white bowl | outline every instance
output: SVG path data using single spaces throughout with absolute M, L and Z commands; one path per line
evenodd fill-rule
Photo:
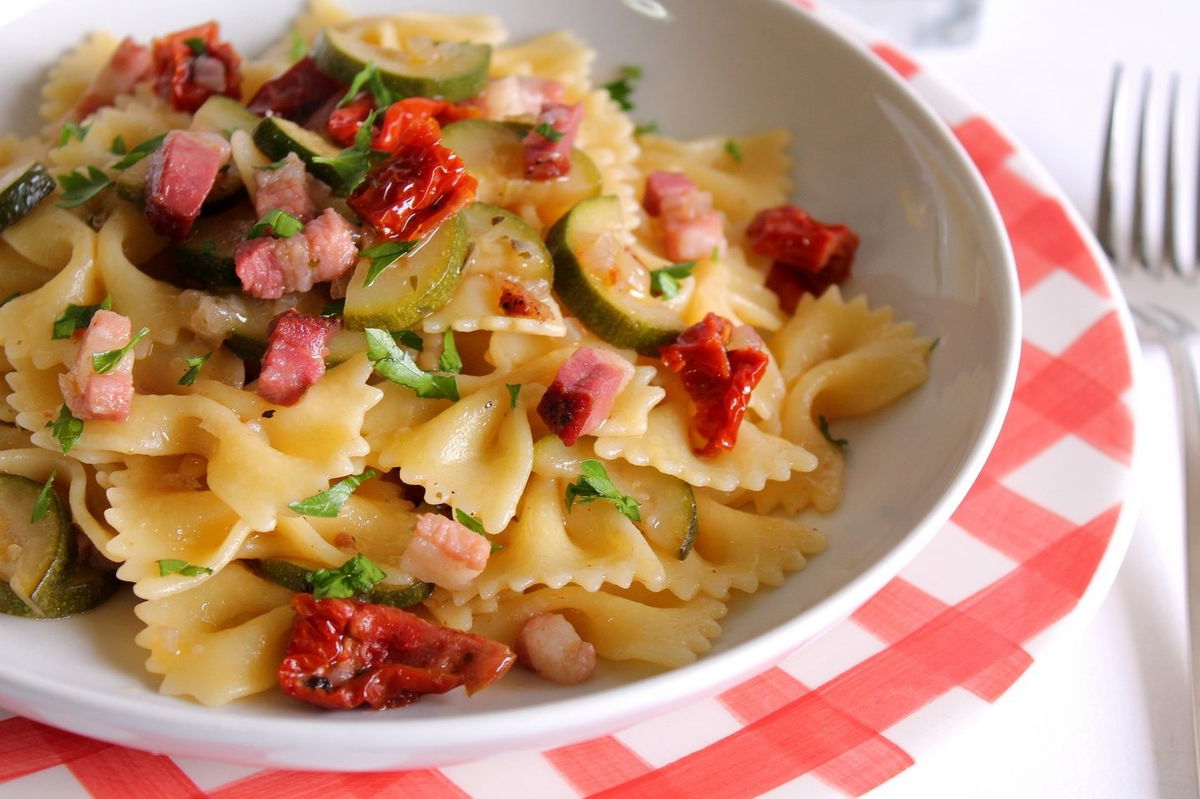
M 635 115 L 677 136 L 745 134 L 780 125 L 794 132 L 796 200 L 818 218 L 850 224 L 863 238 L 849 295 L 867 292 L 873 304 L 890 304 L 924 334 L 941 337 L 928 383 L 882 414 L 838 427 L 852 442 L 846 495 L 841 510 L 820 520 L 831 547 L 782 586 L 734 601 L 712 652 L 686 668 L 659 674 L 606 670 L 584 686 L 563 689 L 517 671 L 469 701 L 459 691 L 397 711 L 327 714 L 271 694 L 215 709 L 156 694 L 156 681 L 141 668 L 145 653 L 131 642 L 138 627 L 127 597 L 79 618 L 45 623 L 0 616 L 0 704 L 20 714 L 93 737 L 165 753 L 289 768 L 367 770 L 429 766 L 477 758 L 508 749 L 560 745 L 615 729 L 726 687 L 763 669 L 856 608 L 900 570 L 948 518 L 974 479 L 995 439 L 1013 387 L 1019 346 L 1018 288 L 1006 237 L 989 195 L 959 145 L 921 101 L 880 61 L 803 10 L 783 0 L 681 0 L 666 3 L 669 20 L 646 14 L 659 4 L 645 0 L 525 0 L 518 2 L 443 0 L 427 9 L 497 12 L 516 37 L 569 27 L 598 49 L 598 83 L 626 63 L 644 67 Z M 56 0 L 0 29 L 9 74 L 0 90 L 0 113 L 7 129 L 33 130 L 37 88 L 51 62 L 93 27 L 147 38 L 212 17 L 243 52 L 252 53 L 287 30 L 289 4 L 210 0 L 201 7 L 144 0 L 98 5 L 89 0 Z M 352 10 L 376 14 L 420 5 L 396 0 L 353 0 Z

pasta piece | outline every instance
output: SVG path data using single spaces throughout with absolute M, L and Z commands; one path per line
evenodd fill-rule
M 147 340 L 170 345 L 177 340 L 184 317 L 180 312 L 179 290 L 167 283 L 153 279 L 134 265 L 149 259 L 164 242 L 151 233 L 142 213 L 128 204 L 122 204 L 109 218 L 100 230 L 97 240 L 96 259 L 100 277 L 112 299 L 113 310 L 130 318 L 133 330 L 148 328 Z
M 689 434 L 691 412 L 686 397 L 677 389 L 668 389 L 666 399 L 649 412 L 647 433 L 640 437 L 598 437 L 595 442 L 595 452 L 600 458 L 611 459 L 621 458 L 636 465 L 649 465 L 666 474 L 674 475 L 695 486 L 708 486 L 727 491 L 740 487 L 756 491 L 762 489 L 768 480 L 786 480 L 793 471 L 810 471 L 817 466 L 816 458 L 801 446 L 763 432 L 747 421 L 743 421 L 735 448 L 712 456 L 698 456 L 693 449 Z
M 380 462 L 380 454 L 394 446 L 410 430 L 431 420 L 452 405 L 447 399 L 419 397 L 411 390 L 386 381 L 378 387 L 382 392 L 382 399 L 366 413 L 361 434 L 371 447 L 366 462 L 379 469 L 389 469 Z
M 43 101 L 39 109 L 42 119 L 50 123 L 56 123 L 71 109 L 91 84 L 93 77 L 107 62 L 117 47 L 118 40 L 105 32 L 93 32 L 78 46 L 63 56 L 50 69 L 41 93 Z M 48 128 L 48 136 L 57 135 L 57 130 Z
M 655 367 L 645 366 L 635 366 L 633 377 L 627 386 L 617 395 L 611 412 L 595 431 L 595 435 L 604 437 L 639 436 L 645 434 L 648 428 L 649 413 L 666 395 L 665 389 L 650 383 L 656 376 Z
M 536 614 L 551 611 L 564 613 L 583 639 L 592 644 L 599 655 L 610 660 L 637 660 L 668 667 L 678 667 L 693 662 L 697 655 L 711 648 L 710 640 L 720 634 L 718 620 L 726 613 L 725 605 L 716 599 L 700 596 L 686 603 L 665 592 L 631 591 L 621 595 L 606 590 L 591 592 L 577 586 L 569 585 L 557 589 L 547 588 L 502 597 L 496 612 L 474 614 L 472 632 L 511 644 L 524 621 Z
M 377 456 L 383 468 L 399 467 L 401 480 L 408 484 L 423 486 L 427 502 L 448 504 L 478 518 L 488 532 L 500 532 L 515 513 L 531 469 L 532 437 L 526 413 L 527 399 L 522 392 L 517 409 L 510 409 L 510 396 L 502 385 L 481 390 L 464 398 L 431 420 L 400 436 Z
M 780 309 L 777 295 L 763 284 L 763 273 L 747 264 L 744 253 L 739 247 L 732 247 L 716 261 L 709 259 L 701 260 L 692 274 L 696 283 L 683 315 L 688 325 L 700 321 L 710 311 L 730 319 L 735 324 L 747 324 L 763 330 L 777 330 L 784 322 L 786 317 Z
M 494 16 L 478 14 L 457 14 L 409 11 L 401 15 L 364 18 L 338 24 L 339 28 L 353 33 L 362 40 L 375 45 L 396 49 L 412 37 L 422 37 L 436 41 L 469 41 L 497 46 L 508 37 L 499 21 Z M 323 4 L 328 10 L 333 4 Z M 314 3 L 314 13 L 317 7 Z
M 257 577 L 240 564 L 232 564 L 210 579 L 182 593 L 140 603 L 134 612 L 146 626 L 135 638 L 136 643 L 150 652 L 145 666 L 149 672 L 163 676 L 159 692 L 174 696 L 191 696 L 205 705 L 214 706 L 273 688 L 277 684 L 276 671 L 284 655 L 294 612 L 290 609 L 291 591 Z
M 89 117 L 87 131 L 82 139 L 73 137 L 48 152 L 54 173 L 68 172 L 89 165 L 105 168 L 120 157 L 113 152 L 113 143 L 119 136 L 128 150 L 173 128 L 187 128 L 190 123 L 189 115 L 175 111 L 164 101 L 143 85 L 133 94 L 119 96 L 113 105 L 99 109 Z
M 590 88 L 589 72 L 595 57 L 595 53 L 573 34 L 566 31 L 556 31 L 531 38 L 517 45 L 495 48 L 491 63 L 492 76 L 529 75 L 557 80 L 564 84 L 568 102 L 578 102 Z
M 637 164 L 641 151 L 634 133 L 634 124 L 611 97 L 607 90 L 601 89 L 587 93 L 583 99 L 584 113 L 575 147 L 585 151 L 599 170 L 602 180 L 601 194 L 619 197 L 622 217 L 631 222 L 640 219 L 641 211 L 639 190 L 640 174 Z

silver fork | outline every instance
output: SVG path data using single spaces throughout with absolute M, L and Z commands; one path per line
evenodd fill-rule
M 1163 345 L 1173 370 L 1184 443 L 1183 481 L 1185 498 L 1186 580 L 1192 709 L 1196 768 L 1200 774 L 1200 397 L 1193 354 L 1200 337 L 1200 279 L 1200 157 L 1197 179 L 1186 185 L 1179 177 L 1182 161 L 1179 107 L 1179 80 L 1173 74 L 1168 86 L 1164 150 L 1161 159 L 1165 173 L 1161 182 L 1161 235 L 1156 254 L 1151 222 L 1152 196 L 1152 104 L 1153 80 L 1149 72 L 1143 77 L 1138 102 L 1131 223 L 1127 231 L 1119 227 L 1118 195 L 1121 139 L 1124 101 L 1133 96 L 1119 64 L 1114 71 L 1108 116 L 1096 228 L 1099 241 L 1115 267 L 1142 339 Z M 1189 192 L 1193 211 L 1190 221 L 1192 252 L 1185 255 L 1184 218 Z

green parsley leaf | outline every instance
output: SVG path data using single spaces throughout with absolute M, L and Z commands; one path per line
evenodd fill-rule
M 68 121 L 62 126 L 58 142 L 58 147 L 63 147 L 73 138 L 82 142 L 86 136 L 91 125 L 80 125 L 76 123 Z
M 56 471 L 52 471 L 36 498 L 30 521 L 31 524 L 36 523 L 46 516 L 49 512 L 53 494 L 53 486 L 56 476 Z
M 847 439 L 832 437 L 827 419 L 822 414 L 818 418 L 818 424 L 819 430 L 824 438 L 830 443 L 836 446 L 840 449 L 844 447 L 849 443 Z
M 412 240 L 410 241 L 387 241 L 359 252 L 360 257 L 367 257 L 370 261 L 369 269 L 364 281 L 364 287 L 370 286 L 383 270 L 395 263 L 398 259 L 412 251 L 419 241 Z
M 274 208 L 265 213 L 251 229 L 247 237 L 251 239 L 266 235 L 270 233 L 281 238 L 288 238 L 304 230 L 304 223 L 294 216 L 278 208 Z
M 941 340 L 941 336 L 937 336 L 931 343 L 928 348 L 928 352 L 931 353 L 937 348 Z
M 89 165 L 84 173 L 84 168 L 57 176 L 63 191 L 62 198 L 57 204 L 61 207 L 66 208 L 76 207 L 85 203 L 99 194 L 114 183 L 102 170 L 93 165 Z
M 414 391 L 421 398 L 447 398 L 457 402 L 460 396 L 454 375 L 438 375 L 421 370 L 409 354 L 398 346 L 389 332 L 368 327 L 365 331 L 368 347 L 368 358 L 377 373 L 389 380 Z
M 678 280 L 689 277 L 696 266 L 697 261 L 686 261 L 651 270 L 650 275 L 650 285 L 652 294 L 662 296 L 668 299 L 675 297 L 680 289 Z
M 522 386 L 521 384 L 506 384 L 506 388 L 508 391 L 510 398 L 510 409 L 515 409 L 517 406 L 519 396 Z
M 720 249 L 719 245 L 714 245 L 709 257 L 709 260 L 715 262 L 719 260 L 720 256 Z
M 333 518 L 337 516 L 345 502 L 359 485 L 377 476 L 378 472 L 369 468 L 357 475 L 351 475 L 339 481 L 326 490 L 301 500 L 289 504 L 289 508 L 302 515 L 307 516 L 326 518 Z
M 199 566 L 190 564 L 186 561 L 178 559 L 161 559 L 157 561 L 160 576 L 168 576 L 174 574 L 178 574 L 182 576 L 190 577 L 213 574 L 213 570 L 208 567 Z
M 617 79 L 604 85 L 604 88 L 623 111 L 631 111 L 634 107 L 631 98 L 636 81 L 642 77 L 642 69 L 636 66 L 626 65 L 619 68 Z
M 292 28 L 289 32 L 289 57 L 293 60 L 300 60 L 308 53 L 308 43 L 296 28 Z
M 127 353 L 131 351 L 150 330 L 146 327 L 142 327 L 131 339 L 127 344 L 118 349 L 97 353 L 92 356 L 93 369 L 98 373 L 102 374 L 111 371 Z
M 567 486 L 565 497 L 565 505 L 568 511 L 576 501 L 585 504 L 600 500 L 612 502 L 621 514 L 636 522 L 641 522 L 638 502 L 632 497 L 620 493 L 611 481 L 603 464 L 596 459 L 586 459 L 581 462 L 582 475 L 576 482 Z
M 418 352 L 423 352 L 424 341 L 420 334 L 414 330 L 407 329 L 399 331 L 394 334 L 394 338 L 400 343 Z
M 455 507 L 454 512 L 456 521 L 471 531 L 480 535 L 486 535 L 484 528 L 481 521 L 472 515 L 465 512 Z
M 331 598 L 349 598 L 367 593 L 386 576 L 381 568 L 360 552 L 335 569 L 321 569 L 307 574 L 306 578 L 312 589 L 313 596 L 318 599 Z
M 199 56 L 207 55 L 208 51 L 207 47 L 203 38 L 197 37 L 187 37 L 182 42 L 191 50 L 194 55 Z
M 62 451 L 65 455 L 79 439 L 83 431 L 84 425 L 83 421 L 73 416 L 65 402 L 60 408 L 59 415 L 53 422 L 49 422 L 46 426 L 51 428 L 51 433 L 59 442 Z
M 158 149 L 161 145 L 167 134 L 165 133 L 146 140 L 135 146 L 121 159 L 113 165 L 113 169 L 123 170 L 135 164 Z
M 319 315 L 327 318 L 340 316 L 344 315 L 345 299 L 342 298 L 331 301 L 322 308 Z
M 107 296 L 99 305 L 80 305 L 68 304 L 65 310 L 54 320 L 52 330 L 52 339 L 58 340 L 70 338 L 76 330 L 85 328 L 89 325 L 94 314 L 99 310 L 110 310 L 112 306 L 111 296 Z
M 730 155 L 732 159 L 740 164 L 743 160 L 743 154 L 739 144 L 734 139 L 730 138 L 725 140 L 724 147 L 725 152 Z
M 357 95 L 364 90 L 371 94 L 375 101 L 377 110 L 388 107 L 400 97 L 383 83 L 381 75 L 374 61 L 370 61 L 367 65 L 354 76 L 347 93 L 339 103 L 339 107 L 347 104 L 354 100 Z
M 557 129 L 547 123 L 540 123 L 534 127 L 533 131 L 551 142 L 557 143 L 563 139 L 564 132 Z
M 353 191 L 364 178 L 373 165 L 373 151 L 370 146 L 374 121 L 380 110 L 376 108 L 364 121 L 356 134 L 354 144 L 350 147 L 343 150 L 336 156 L 318 156 L 313 158 L 314 163 L 327 164 L 335 170 L 345 185 L 348 193 Z
M 184 361 L 188 368 L 180 378 L 177 383 L 182 386 L 189 386 L 193 384 L 198 377 L 202 367 L 207 360 L 211 357 L 212 352 L 199 356 L 185 357 Z
M 439 358 L 438 366 L 440 370 L 444 372 L 457 373 L 462 370 L 463 363 L 456 347 L 454 335 L 452 330 L 446 330 L 443 336 L 443 350 Z
M 650 122 L 641 123 L 635 126 L 635 135 L 658 133 L 660 129 L 659 124 L 654 121 L 648 121 Z
M 118 134 L 113 140 L 110 146 L 110 152 L 115 155 L 125 155 L 127 152 L 127 147 L 124 139 L 122 135 Z

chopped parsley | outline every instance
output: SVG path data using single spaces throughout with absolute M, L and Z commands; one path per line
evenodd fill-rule
M 408 329 L 399 331 L 394 334 L 394 338 L 400 343 L 418 352 L 422 352 L 424 347 L 424 341 L 420 334 L 413 330 Z
M 586 459 L 581 462 L 582 474 L 576 482 L 567 486 L 565 497 L 565 505 L 568 512 L 576 501 L 585 504 L 600 500 L 612 502 L 620 513 L 636 523 L 641 521 L 638 502 L 632 497 L 621 493 L 613 484 L 601 462 L 594 459 Z
M 48 422 L 46 426 L 51 428 L 51 434 L 59 443 L 61 449 L 64 454 L 68 452 L 78 440 L 82 434 L 84 426 L 83 421 L 73 416 L 65 402 L 61 407 L 57 418 L 53 422 Z
M 509 394 L 510 400 L 510 409 L 515 409 L 517 406 L 519 396 L 522 388 L 522 384 L 506 384 L 506 388 Z
M 289 55 L 292 60 L 300 60 L 307 54 L 308 48 L 308 44 L 304 37 L 295 27 L 289 30 Z
M 415 239 L 408 241 L 387 241 L 359 252 L 360 257 L 368 258 L 370 262 L 367 274 L 364 281 L 364 287 L 370 286 L 383 270 L 395 263 L 398 259 L 412 251 L 418 243 Z
M 91 125 L 80 125 L 74 122 L 67 121 L 61 128 L 58 144 L 60 148 L 64 146 L 73 138 L 83 142 Z
M 326 490 L 301 500 L 289 504 L 289 508 L 304 516 L 331 518 L 337 517 L 342 507 L 356 489 L 363 483 L 377 476 L 377 471 L 368 468 L 358 475 L 351 475 L 339 481 Z
M 336 598 L 350 598 L 367 593 L 386 576 L 380 567 L 360 552 L 335 569 L 322 569 L 307 573 L 306 577 L 315 599 Z
M 482 522 L 474 516 L 463 511 L 455 507 L 454 512 L 455 520 L 471 531 L 480 535 L 486 535 Z
M 94 305 L 82 305 L 68 304 L 63 312 L 54 320 L 52 330 L 52 339 L 56 340 L 70 338 L 76 330 L 83 329 L 89 325 L 95 313 L 99 310 L 110 310 L 112 306 L 111 296 L 106 296 L 101 303 Z
M 463 363 L 456 347 L 453 331 L 448 329 L 443 336 L 443 350 L 439 358 L 438 364 L 440 371 L 452 373 L 459 373 L 462 369 Z
M 317 156 L 312 159 L 314 163 L 326 164 L 333 168 L 345 185 L 346 193 L 352 192 L 362 181 L 372 165 L 373 151 L 370 144 L 375 119 L 379 112 L 377 107 L 363 122 L 357 132 L 352 146 L 343 150 L 335 156 Z
M 678 280 L 689 277 L 696 266 L 697 261 L 686 261 L 651 270 L 650 275 L 650 285 L 652 294 L 670 299 L 677 295 L 680 287 Z
M 91 359 L 93 368 L 99 374 L 107 373 L 117 366 L 123 357 L 131 351 L 149 331 L 148 327 L 143 327 L 135 334 L 127 344 L 120 348 L 94 354 Z
M 631 111 L 634 107 L 631 98 L 637 80 L 641 78 L 643 73 L 641 67 L 630 65 L 624 65 L 619 68 L 617 78 L 603 87 L 623 111 Z
M 551 142 L 555 143 L 560 142 L 565 134 L 548 123 L 540 123 L 534 127 L 534 132 L 540 135 Z
M 123 170 L 137 163 L 147 156 L 151 154 L 159 148 L 166 137 L 166 133 L 164 133 L 146 140 L 135 146 L 122 158 L 113 165 L 113 169 Z
M 340 102 L 339 107 L 344 106 L 353 101 L 358 94 L 365 90 L 374 98 L 377 109 L 386 108 L 398 99 L 397 95 L 383 83 L 382 77 L 374 61 L 369 61 L 367 65 L 354 76 L 346 94 Z
M 186 357 L 183 359 L 188 368 L 178 380 L 178 384 L 182 386 L 189 386 L 193 384 L 198 377 L 202 367 L 207 360 L 211 357 L 212 352 L 199 356 Z
M 390 333 L 382 329 L 367 328 L 365 332 L 368 346 L 368 357 L 376 373 L 387 379 L 413 391 L 421 398 L 445 398 L 456 401 L 460 398 L 456 378 L 452 375 L 442 375 L 421 370 L 409 354 L 398 346 Z
M 735 161 L 739 163 L 743 162 L 743 153 L 739 144 L 734 139 L 730 138 L 725 140 L 724 147 L 725 152 Z
M 288 238 L 304 230 L 304 223 L 294 216 L 278 208 L 274 208 L 265 213 L 249 231 L 248 238 L 252 239 L 271 233 L 277 237 Z
M 52 471 L 36 498 L 30 521 L 31 524 L 36 523 L 46 516 L 49 512 L 51 503 L 53 498 L 53 486 L 56 476 L 56 471 Z
M 122 135 L 118 134 L 113 140 L 110 146 L 110 152 L 115 155 L 125 155 L 127 152 L 127 147 L 124 139 Z
M 938 336 L 931 342 L 928 348 L 928 352 L 931 353 L 937 348 L 941 340 L 941 336 Z
M 182 41 L 192 52 L 195 56 L 204 56 L 208 54 L 208 49 L 203 38 L 199 37 L 188 37 Z
M 190 577 L 213 574 L 213 570 L 208 567 L 193 565 L 181 559 L 161 559 L 157 561 L 160 576 L 169 576 L 175 574 L 187 577 Z
M 660 129 L 659 124 L 654 121 L 647 122 L 636 125 L 634 131 L 635 135 L 658 133 Z
M 59 206 L 65 208 L 76 207 L 85 203 L 98 195 L 114 183 L 104 172 L 94 165 L 89 165 L 84 172 L 84 167 L 57 177 L 63 191 Z
M 836 446 L 840 449 L 844 447 L 849 443 L 847 439 L 839 438 L 833 438 L 830 432 L 828 420 L 822 414 L 818 418 L 818 424 L 819 430 L 824 438 L 830 443 Z

